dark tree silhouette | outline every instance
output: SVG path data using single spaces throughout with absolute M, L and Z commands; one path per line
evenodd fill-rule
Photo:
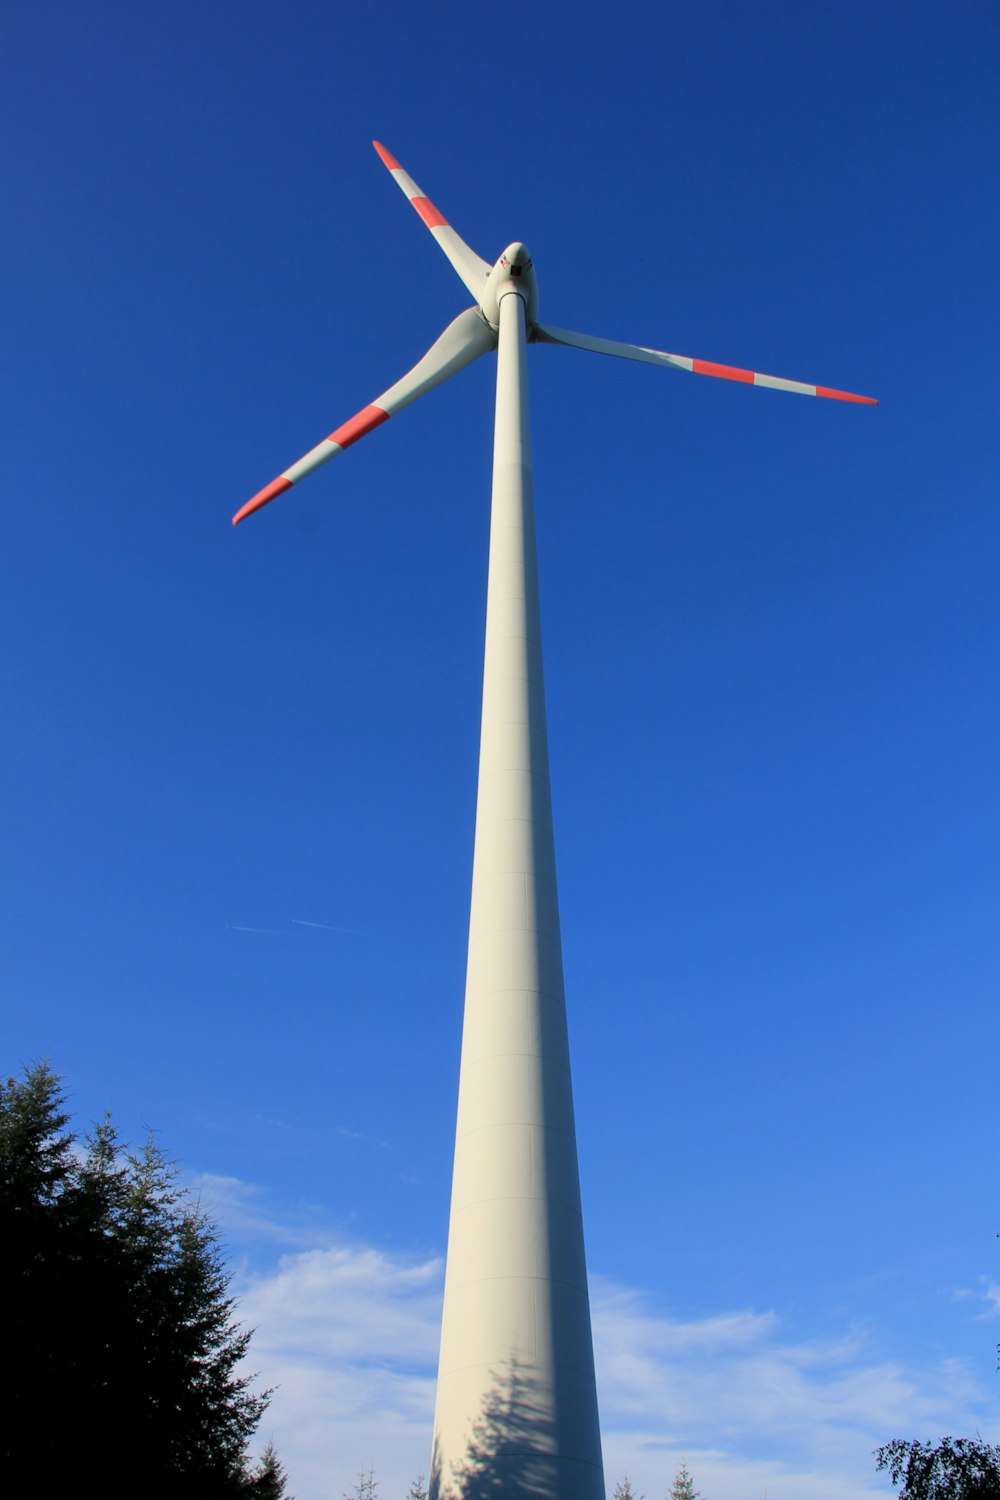
M 270 1393 L 253 1394 L 249 1377 L 236 1373 L 251 1335 L 238 1327 L 214 1227 L 178 1188 L 174 1168 L 151 1141 L 139 1155 L 122 1151 L 109 1120 L 97 1127 L 81 1151 L 71 1130 L 60 1080 L 45 1063 L 0 1083 L 0 1240 L 5 1296 L 0 1402 L 4 1418 L 0 1449 L 0 1477 L 7 1493 L 53 1494 L 75 1490 L 88 1469 L 105 1500 L 141 1494 L 148 1500 L 185 1493 L 202 1500 L 233 1496 L 279 1500 L 285 1480 L 273 1451 L 253 1469 L 247 1464 L 246 1447 L 267 1404 Z
M 492 1384 L 483 1399 L 479 1414 L 473 1424 L 469 1445 L 461 1463 L 446 1473 L 439 1450 L 433 1450 L 429 1488 L 430 1500 L 546 1500 L 560 1492 L 564 1480 L 563 1465 L 558 1456 L 559 1430 L 548 1387 L 540 1388 L 537 1380 L 514 1361 L 492 1372 Z
M 293 1498 L 285 1496 L 287 1480 L 283 1465 L 279 1461 L 273 1442 L 269 1440 L 257 1465 L 251 1471 L 243 1493 L 250 1500 L 289 1500 Z
M 1000 1447 L 979 1441 L 946 1437 L 936 1444 L 896 1439 L 878 1448 L 875 1454 L 878 1470 L 888 1470 L 893 1485 L 902 1483 L 897 1500 L 1000 1500 Z

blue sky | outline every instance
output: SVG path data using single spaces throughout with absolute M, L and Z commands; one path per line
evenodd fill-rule
M 85 1120 L 110 1109 L 133 1140 L 150 1125 L 219 1210 L 266 1383 L 282 1383 L 269 1419 L 299 1500 L 336 1496 L 373 1460 L 389 1500 L 426 1461 L 457 1076 L 473 825 L 488 514 L 493 365 L 484 359 L 234 532 L 235 508 L 405 371 L 469 299 L 370 148 L 379 137 L 486 259 L 523 237 L 539 271 L 541 317 L 555 324 L 880 397 L 878 410 L 778 395 L 547 347 L 530 358 L 552 770 L 578 1127 L 609 1485 L 625 1468 L 653 1500 L 685 1457 L 708 1500 L 889 1493 L 869 1459 L 876 1441 L 963 1431 L 997 1439 L 1000 1202 L 996 1166 L 998 807 L 996 382 L 1000 17 L 994 5 L 546 4 L 532 8 L 265 6 L 12 5 L 5 24 L 5 505 L 2 957 L 6 1070 L 47 1053 Z

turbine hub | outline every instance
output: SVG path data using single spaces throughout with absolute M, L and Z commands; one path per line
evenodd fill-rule
M 522 242 L 512 242 L 503 252 L 492 269 L 486 282 L 480 307 L 491 328 L 499 327 L 499 303 L 503 296 L 512 293 L 520 296 L 525 303 L 526 319 L 529 324 L 535 322 L 537 317 L 537 283 L 530 254 Z

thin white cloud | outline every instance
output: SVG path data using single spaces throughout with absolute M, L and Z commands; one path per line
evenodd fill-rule
M 604 1426 L 605 1456 L 609 1476 L 628 1469 L 639 1489 L 666 1494 L 679 1462 L 686 1461 L 709 1500 L 738 1500 L 767 1491 L 772 1500 L 801 1496 L 850 1498 L 886 1493 L 885 1482 L 875 1475 L 871 1450 L 891 1436 L 952 1430 L 974 1431 L 992 1404 L 959 1361 L 942 1360 L 932 1368 L 915 1370 L 874 1358 L 865 1329 L 847 1328 L 838 1338 L 791 1339 L 774 1313 L 744 1312 L 681 1323 L 647 1311 L 645 1299 L 636 1293 L 595 1282 L 593 1298 L 596 1356 Z
M 390 1256 L 371 1247 L 340 1245 L 284 1257 L 273 1271 L 249 1278 L 238 1290 L 240 1317 L 256 1330 L 248 1361 L 263 1383 L 277 1385 L 262 1436 L 273 1436 L 297 1500 L 328 1500 L 347 1491 L 361 1467 L 375 1466 L 385 1498 L 404 1494 L 411 1478 L 428 1464 L 443 1276 L 442 1259 Z
M 365 1144 L 374 1145 L 384 1150 L 392 1150 L 391 1143 L 379 1137 L 345 1126 L 338 1126 L 334 1128 L 338 1135 L 346 1139 Z
M 601 1276 L 591 1283 L 594 1329 L 608 1490 L 625 1471 L 648 1500 L 663 1500 L 680 1463 L 686 1461 L 707 1500 L 787 1500 L 851 1500 L 890 1495 L 887 1481 L 875 1474 L 872 1450 L 891 1436 L 981 1431 L 993 1427 L 993 1392 L 983 1389 L 961 1361 L 943 1359 L 931 1367 L 913 1368 L 876 1356 L 867 1330 L 848 1326 L 837 1337 L 792 1337 L 777 1312 L 735 1308 L 698 1319 L 673 1319 L 642 1293 Z M 256 1330 L 250 1358 L 264 1383 L 278 1385 L 265 1425 L 290 1473 L 290 1488 L 299 1500 L 330 1500 L 349 1490 L 359 1469 L 374 1464 L 385 1500 L 404 1494 L 411 1478 L 428 1464 L 443 1275 L 442 1257 L 394 1255 L 370 1246 L 342 1243 L 285 1255 L 277 1266 L 237 1285 L 241 1317 Z
M 186 1184 L 212 1222 L 219 1226 L 224 1241 L 230 1243 L 236 1239 L 268 1247 L 268 1253 L 273 1254 L 275 1245 L 300 1251 L 329 1242 L 330 1234 L 328 1223 L 319 1228 L 305 1218 L 299 1222 L 291 1222 L 287 1216 L 280 1217 L 270 1212 L 261 1189 L 240 1179 L 208 1173 L 201 1173 L 187 1179 Z
M 987 1321 L 1000 1316 L 1000 1285 L 988 1277 L 984 1276 L 980 1278 L 981 1286 L 977 1289 L 965 1287 L 954 1288 L 951 1294 L 954 1301 L 973 1301 L 986 1304 L 984 1310 L 975 1315 L 976 1321 Z
M 985 1288 L 979 1295 L 987 1305 L 985 1312 L 979 1315 L 984 1320 L 1000 1316 L 1000 1284 L 990 1281 L 986 1281 Z

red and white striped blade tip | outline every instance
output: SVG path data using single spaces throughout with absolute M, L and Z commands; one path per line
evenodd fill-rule
M 878 405 L 878 398 L 872 398 L 862 395 L 846 392 L 830 388 L 817 387 L 817 395 L 822 397 L 856 403 Z
M 398 173 L 397 183 L 403 190 L 413 208 L 429 230 L 437 228 L 453 229 L 449 222 L 431 200 L 424 194 L 398 161 L 380 142 L 372 141 L 373 145 L 387 169 L 394 174 Z
M 387 168 L 391 171 L 398 170 L 402 170 L 400 163 L 394 157 L 380 142 L 373 140 L 372 144 L 374 148 Z
M 839 400 L 853 403 L 879 405 L 877 399 L 836 389 L 773 377 L 746 369 L 694 358 L 691 362 L 691 369 L 693 373 L 744 383 L 785 390 L 791 390 L 824 398 Z
M 255 495 L 245 504 L 238 511 L 232 518 L 232 524 L 235 526 L 246 517 L 262 507 L 291 487 L 292 482 L 282 476 L 274 480 Z

